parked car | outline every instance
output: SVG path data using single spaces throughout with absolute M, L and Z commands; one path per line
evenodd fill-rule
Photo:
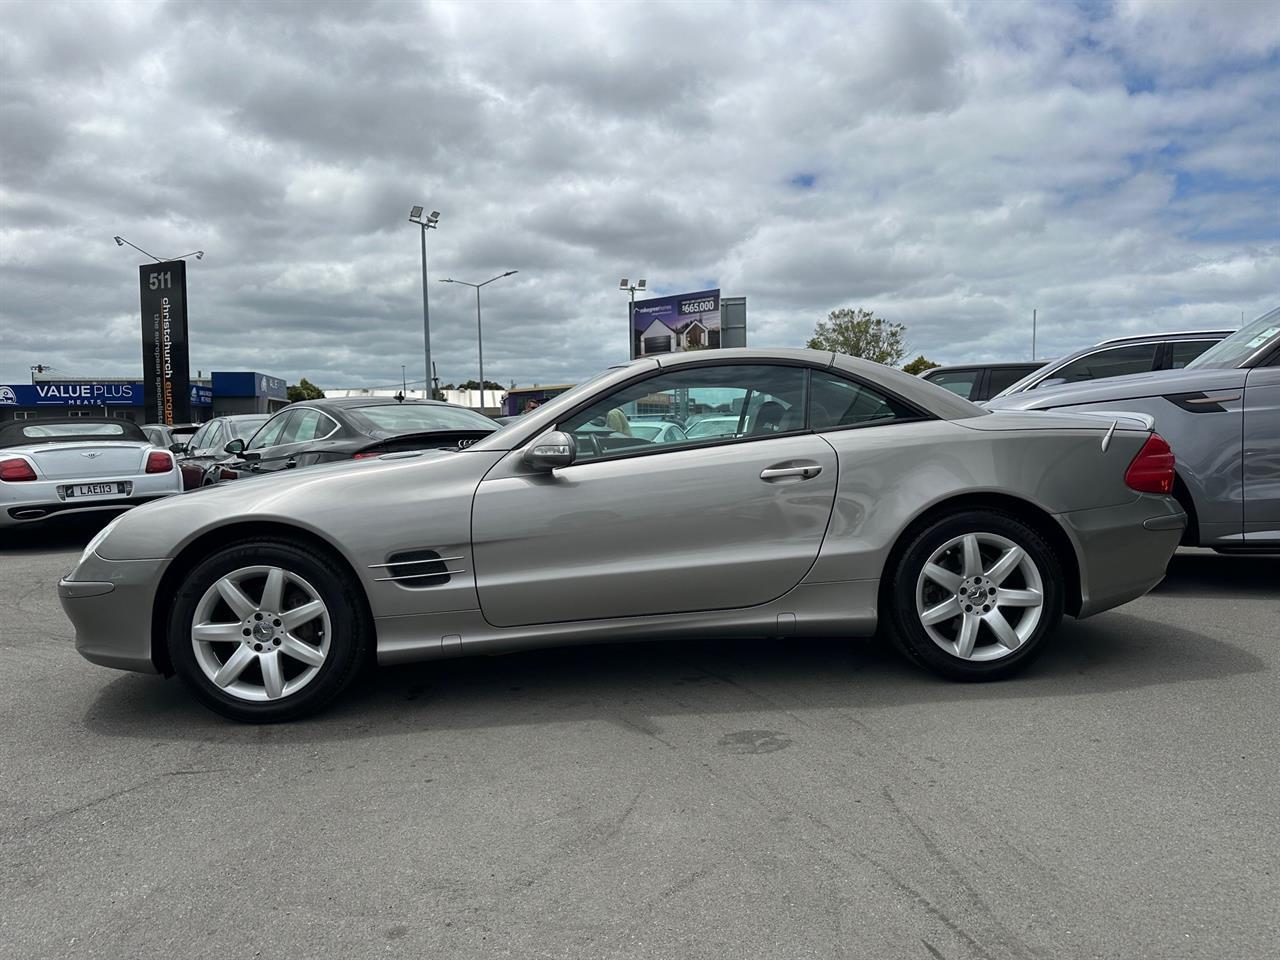
M 233 479 L 245 473 L 269 472 L 357 458 L 370 458 L 389 453 L 466 445 L 500 428 L 493 420 L 467 408 L 438 401 L 395 400 L 391 398 L 364 397 L 314 400 L 295 403 L 271 417 L 248 441 L 233 437 L 223 449 L 238 458 L 218 467 L 218 479 Z
M 991 401 L 989 406 L 1000 410 L 1079 411 L 1112 417 L 1111 411 L 1134 411 L 1149 415 L 1172 448 L 1178 460 L 1174 492 L 1189 517 L 1185 542 L 1228 552 L 1280 549 L 1280 311 L 1278 307 L 1232 334 L 1178 370 L 1136 374 L 1098 382 L 1038 390 Z
M 63 514 L 124 509 L 181 491 L 181 483 L 172 452 L 156 449 L 139 426 L 128 420 L 79 418 L 66 420 L 19 420 L 0 424 L 0 528 L 11 527 Z
M 632 435 L 648 441 L 659 443 L 669 443 L 682 442 L 688 439 L 685 431 L 679 424 L 668 421 L 644 421 L 638 422 L 634 420 L 629 423 Z
M 1004 397 L 1031 390 L 1151 371 L 1182 369 L 1197 357 L 1231 334 L 1231 329 L 1130 336 L 1108 340 L 1082 349 L 1050 362 L 1004 389 L 995 393 L 992 397 Z
M 923 378 L 973 402 L 985 401 L 999 393 L 1017 381 L 1041 368 L 1045 364 L 1032 362 L 1005 362 L 980 364 L 938 366 L 919 374 Z
M 174 451 L 179 455 L 178 465 L 182 475 L 184 490 L 195 489 L 218 481 L 219 466 L 235 458 L 224 451 L 225 445 L 233 439 L 248 440 L 270 417 L 266 414 L 244 414 L 217 417 L 202 426 Z
M 260 722 L 294 718 L 328 703 L 374 657 L 382 663 L 639 637 L 870 635 L 883 615 L 899 648 L 915 663 L 957 680 L 1010 676 L 1041 653 L 1064 612 L 1083 618 L 1139 597 L 1161 580 L 1186 518 L 1171 495 L 1174 461 L 1146 418 L 989 412 L 917 377 L 865 361 L 818 351 L 722 349 L 635 360 L 553 399 L 518 422 L 464 447 L 341 463 L 210 488 L 126 514 L 96 537 L 58 588 L 83 657 L 108 667 L 177 674 L 200 702 L 232 718 Z M 617 431 L 582 430 L 617 410 L 629 415 L 657 394 L 675 403 L 732 404 L 747 412 L 744 433 L 674 443 L 643 442 Z
M 688 438 L 693 439 L 704 439 L 716 437 L 730 436 L 738 432 L 742 422 L 737 414 L 732 416 L 705 416 L 690 425 L 686 431 Z
M 200 429 L 201 424 L 193 423 L 169 425 L 167 424 L 144 424 L 141 429 L 147 438 L 154 446 L 174 452 L 179 452 L 174 449 L 177 445 L 186 443 L 189 438 Z

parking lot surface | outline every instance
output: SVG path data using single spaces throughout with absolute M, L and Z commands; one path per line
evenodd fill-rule
M 688 641 L 565 649 L 374 670 L 320 718 L 290 725 L 252 728 L 202 710 L 175 681 L 108 671 L 80 659 L 52 588 L 95 528 L 81 523 L 22 535 L 0 550 L 0 664 L 2 668 L 0 955 L 7 957 L 296 957 L 743 958 L 1271 957 L 1280 950 L 1280 560 L 1180 551 L 1164 584 L 1146 598 L 1082 623 L 1067 621 L 1051 650 L 1024 676 L 1000 684 L 955 685 L 914 670 L 878 641 Z

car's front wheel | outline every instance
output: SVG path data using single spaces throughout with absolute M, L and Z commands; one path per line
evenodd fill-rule
M 324 556 L 277 539 L 231 544 L 191 569 L 172 604 L 168 628 L 168 651 L 175 671 L 203 704 L 227 717 L 249 722 L 276 722 L 294 719 L 322 708 L 352 680 L 363 661 L 368 640 L 362 606 L 348 575 Z
M 1061 564 L 1047 542 L 1021 519 L 993 510 L 967 510 L 937 520 L 915 535 L 892 570 L 892 633 L 897 646 L 913 661 L 941 675 L 957 680 L 989 680 L 1003 678 L 1025 667 L 1042 652 L 1047 638 L 1061 621 L 1063 605 Z

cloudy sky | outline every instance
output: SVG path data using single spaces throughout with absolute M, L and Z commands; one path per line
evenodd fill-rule
M 435 278 L 484 279 L 512 268 L 520 273 L 485 288 L 485 374 L 504 383 L 569 382 L 626 356 L 626 303 L 617 279 L 646 277 L 657 294 L 716 287 L 747 298 L 751 345 L 800 345 L 829 309 L 859 305 L 907 325 L 910 349 L 942 362 L 1028 357 L 1031 309 L 1038 308 L 1043 356 L 1129 331 L 1235 325 L 1280 302 L 1280 20 L 1274 1 L 1046 3 L 235 3 L 7 3 L 0 5 L 0 382 L 26 382 L 36 362 L 74 375 L 141 374 L 136 254 L 111 242 L 116 233 L 166 258 L 202 247 L 208 256 L 189 265 L 192 369 L 254 369 L 328 386 L 379 385 L 423 376 L 418 230 L 405 220 L 412 203 L 443 212 L 430 243 L 432 344 L 442 382 L 477 375 L 472 292 Z

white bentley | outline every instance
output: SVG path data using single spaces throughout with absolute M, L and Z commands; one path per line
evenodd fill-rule
M 139 426 L 123 419 L 79 419 L 61 420 L 21 420 L 0 424 L 0 529 L 35 522 L 57 514 L 88 511 L 119 510 L 182 491 L 182 481 L 172 453 L 152 446 Z

